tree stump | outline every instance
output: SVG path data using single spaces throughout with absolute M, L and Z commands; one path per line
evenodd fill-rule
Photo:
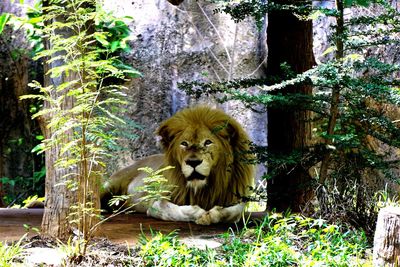
M 374 238 L 373 259 L 373 266 L 400 266 L 400 207 L 387 207 L 382 209 L 381 209 L 378 215 L 378 219 Z

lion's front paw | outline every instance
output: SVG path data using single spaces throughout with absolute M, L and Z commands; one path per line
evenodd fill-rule
M 205 210 L 200 207 L 196 205 L 194 206 L 189 205 L 185 206 L 181 206 L 180 209 L 182 213 L 183 213 L 185 217 L 190 218 L 187 220 L 191 221 L 195 221 L 205 214 L 206 212 Z
M 215 223 L 217 223 L 221 221 L 221 216 L 222 216 L 220 212 L 223 208 L 218 206 L 216 206 L 212 208 L 212 209 L 205 213 L 199 218 L 195 221 L 196 224 L 203 225 L 209 225 Z
M 204 213 L 200 218 L 198 218 L 195 222 L 196 224 L 203 225 L 210 225 L 211 223 L 211 216 L 209 212 Z

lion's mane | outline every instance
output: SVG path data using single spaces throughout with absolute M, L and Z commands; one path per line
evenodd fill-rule
M 199 106 L 191 108 L 185 109 L 177 113 L 172 117 L 162 123 L 156 132 L 161 138 L 161 143 L 164 149 L 165 155 L 165 165 L 175 166 L 175 168 L 168 171 L 167 176 L 171 184 L 176 186 L 171 195 L 171 201 L 176 204 L 181 205 L 197 205 L 206 210 L 219 206 L 227 207 L 239 203 L 242 197 L 248 195 L 249 189 L 253 184 L 254 180 L 254 166 L 247 161 L 252 158 L 249 152 L 249 139 L 247 134 L 237 121 L 222 111 L 206 106 Z M 205 186 L 196 191 L 186 186 L 186 180 L 180 168 L 179 155 L 176 153 L 182 153 L 177 147 L 175 138 L 181 132 L 189 127 L 195 129 L 201 126 L 205 126 L 221 141 L 222 147 L 218 148 L 224 152 L 212 170 Z

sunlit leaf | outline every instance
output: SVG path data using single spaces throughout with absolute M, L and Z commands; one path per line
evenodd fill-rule
M 99 32 L 95 32 L 94 35 L 95 39 L 102 44 L 102 45 L 107 47 L 109 44 L 109 42 L 107 40 L 107 35 L 105 33 Z
M 34 153 L 35 153 L 39 154 L 43 152 L 45 148 L 45 145 L 42 143 L 41 143 L 37 145 L 33 148 L 32 148 L 31 152 Z
M 120 42 L 118 41 L 113 41 L 112 43 L 111 41 L 111 46 L 110 48 L 111 52 L 115 52 L 119 47 Z
M 6 24 L 9 20 L 11 16 L 9 13 L 4 13 L 0 15 L 0 34 L 2 33 Z
M 41 16 L 39 17 L 34 17 L 29 19 L 28 22 L 28 23 L 33 24 L 37 24 L 43 22 L 43 17 Z
M 334 46 L 332 46 L 328 48 L 320 55 L 323 56 L 324 56 L 331 53 L 336 51 L 336 47 Z

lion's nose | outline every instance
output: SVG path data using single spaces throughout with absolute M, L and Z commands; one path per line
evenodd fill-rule
M 192 167 L 193 168 L 195 168 L 202 163 L 202 160 L 188 160 L 187 159 L 186 164 Z

